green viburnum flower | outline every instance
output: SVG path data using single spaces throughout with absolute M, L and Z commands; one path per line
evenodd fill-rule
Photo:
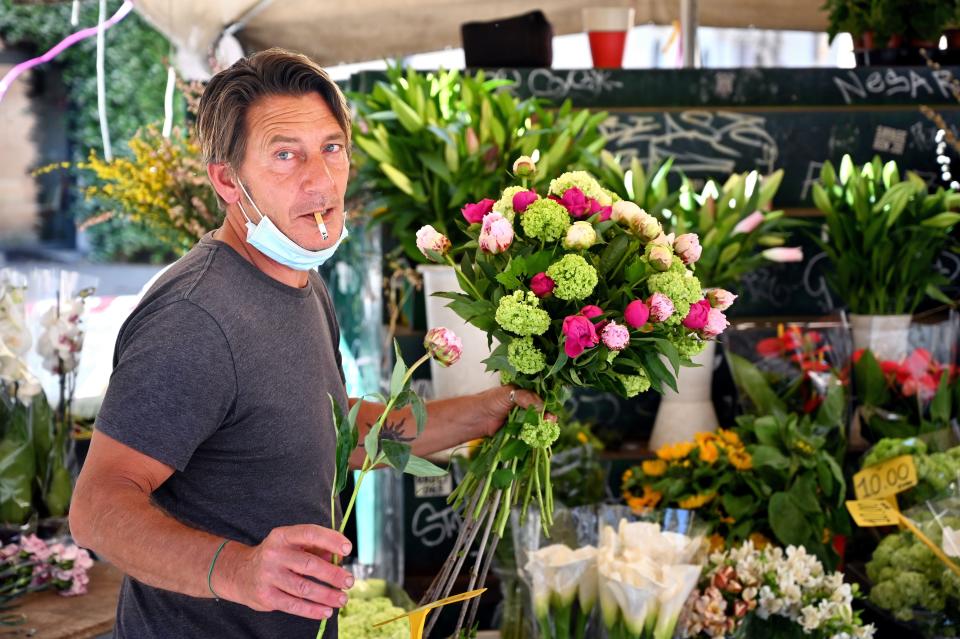
M 571 224 L 570 216 L 566 209 L 559 203 L 550 199 L 542 198 L 530 204 L 521 217 L 521 224 L 525 235 L 531 238 L 550 242 L 558 240 L 565 235 L 567 229 Z
M 537 449 L 545 449 L 552 445 L 557 439 L 560 433 L 560 428 L 557 422 L 545 420 L 541 415 L 538 423 L 530 424 L 524 424 L 521 429 L 519 436 L 522 441 L 532 448 Z
M 687 336 L 676 342 L 675 345 L 681 357 L 689 358 L 691 359 L 695 356 L 700 354 L 704 349 L 706 345 L 706 341 L 699 339 L 694 336 Z
M 598 181 L 586 171 L 571 171 L 563 174 L 551 181 L 548 193 L 560 197 L 569 189 L 575 187 L 579 189 L 586 197 L 596 199 L 604 206 L 612 204 L 612 199 L 609 194 L 609 192 L 602 188 Z
M 503 192 L 501 198 L 493 205 L 493 210 L 499 212 L 513 224 L 516 213 L 513 207 L 513 198 L 518 193 L 528 190 L 521 186 L 512 186 L 506 188 Z
M 550 317 L 548 313 L 539 307 L 541 300 L 532 292 L 515 291 L 512 295 L 501 297 L 495 316 L 497 323 L 506 330 L 521 336 L 540 335 L 547 331 L 550 325 Z
M 513 340 L 508 347 L 508 360 L 513 367 L 519 372 L 524 374 L 533 375 L 538 373 L 546 367 L 546 357 L 544 353 L 534 345 L 531 337 L 525 337 Z
M 555 283 L 554 295 L 560 299 L 569 301 L 582 300 L 591 295 L 598 282 L 598 276 L 595 268 L 579 255 L 568 254 L 548 267 L 546 273 Z
M 653 274 L 648 278 L 647 283 L 651 294 L 659 292 L 667 296 L 674 303 L 675 313 L 664 322 L 669 325 L 679 325 L 689 312 L 690 306 L 703 298 L 703 294 L 699 280 L 688 271 L 680 259 L 675 257 L 672 265 L 667 271 Z
M 627 397 L 630 398 L 648 390 L 652 384 L 644 371 L 640 371 L 638 375 L 623 375 L 621 374 L 617 376 L 619 380 L 625 388 Z

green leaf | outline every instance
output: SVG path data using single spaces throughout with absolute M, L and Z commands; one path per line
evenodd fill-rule
M 408 372 L 408 368 L 403 359 L 400 349 L 398 340 L 394 340 L 395 352 L 395 365 L 392 374 L 390 392 L 392 396 L 396 397 L 404 390 L 405 384 L 405 378 Z
M 765 208 L 774 198 L 781 184 L 784 174 L 784 170 L 780 169 L 762 179 L 759 194 L 759 198 L 757 204 L 757 208 Z
M 775 416 L 771 415 L 765 415 L 755 419 L 753 423 L 753 429 L 754 435 L 759 443 L 767 446 L 776 447 L 780 446 L 781 442 L 781 432 L 780 425 Z
M 629 247 L 631 239 L 627 234 L 620 234 L 615 237 L 604 249 L 601 254 L 600 263 L 600 270 L 601 274 L 610 275 L 621 261 Z
M 740 251 L 741 245 L 738 241 L 728 245 L 724 248 L 719 257 L 719 263 L 722 265 L 734 261 Z
M 387 463 L 392 467 L 398 470 L 405 470 L 411 457 L 411 447 L 409 443 L 385 439 L 381 441 L 382 451 L 386 456 Z
M 767 382 L 762 373 L 757 367 L 744 358 L 732 353 L 728 353 L 727 357 L 735 381 L 738 388 L 746 393 L 755 407 L 758 414 L 771 414 L 776 411 L 787 412 L 784 404 Z
M 808 521 L 804 514 L 789 495 L 784 492 L 778 492 L 771 497 L 768 507 L 768 517 L 771 528 L 779 541 L 785 545 L 802 545 L 809 540 L 812 534 L 812 530 Z
M 863 352 L 859 360 L 854 367 L 855 385 L 860 403 L 869 406 L 881 406 L 885 404 L 888 393 L 887 392 L 886 381 L 881 368 L 879 364 L 871 351 L 867 350 Z
M 738 496 L 731 493 L 725 493 L 722 499 L 724 509 L 729 516 L 738 521 L 753 513 L 757 505 L 757 501 L 753 495 L 742 495 Z
M 951 400 L 949 382 L 949 374 L 943 373 L 936 393 L 933 398 L 930 404 L 930 413 L 931 419 L 946 428 L 951 416 Z
M 493 473 L 492 482 L 493 486 L 497 489 L 502 490 L 507 488 L 515 481 L 516 477 L 515 473 L 509 469 L 499 469 Z
M 752 458 L 753 467 L 758 468 L 768 467 L 777 470 L 785 470 L 789 468 L 790 464 L 790 460 L 777 449 L 771 446 L 763 445 L 756 445 L 748 448 Z
M 427 422 L 428 416 L 425 404 L 422 398 L 417 393 L 412 393 L 411 409 L 416 422 L 417 436 L 421 435 Z
M 498 282 L 511 291 L 521 288 L 522 284 L 515 275 L 509 272 L 499 272 L 496 277 L 496 281 Z
M 814 183 L 812 187 L 813 202 L 817 208 L 825 213 L 833 213 L 834 210 L 831 204 L 830 199 L 823 187 L 818 183 Z
M 446 475 L 447 471 L 422 458 L 411 455 L 403 471 L 404 473 L 419 477 L 434 477 Z
M 817 499 L 817 491 L 818 485 L 814 473 L 803 473 L 796 481 L 789 491 L 790 496 L 795 505 L 804 512 L 810 514 L 816 514 L 822 512 Z
M 959 222 L 960 222 L 960 213 L 950 212 L 943 212 L 924 220 L 921 224 L 924 226 L 943 229 L 949 228 Z

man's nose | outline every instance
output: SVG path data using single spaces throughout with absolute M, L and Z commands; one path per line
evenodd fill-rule
M 334 187 L 334 180 L 326 161 L 322 155 L 316 155 L 309 160 L 302 185 L 303 190 L 308 193 L 313 193 L 325 195 L 329 194 Z

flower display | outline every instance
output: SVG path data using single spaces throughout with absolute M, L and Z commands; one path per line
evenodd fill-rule
M 501 298 L 495 316 L 496 322 L 505 330 L 520 336 L 540 335 L 547 331 L 550 325 L 550 316 L 546 311 L 540 308 L 539 298 L 533 292 L 525 293 L 517 290 L 512 295 Z
M 3 586 L 2 600 L 7 602 L 26 593 L 52 589 L 62 596 L 70 597 L 86 594 L 89 581 L 88 571 L 93 567 L 94 562 L 87 551 L 71 543 L 49 542 L 41 539 L 33 534 L 24 534 L 17 543 L 12 543 L 0 548 L 0 563 L 3 569 L 3 576 L 0 582 Z
M 476 224 L 481 223 L 485 215 L 492 211 L 495 201 L 491 199 L 484 199 L 478 202 L 466 204 L 461 210 L 461 214 L 468 224 Z
M 564 248 L 571 250 L 583 250 L 591 248 L 597 241 L 597 235 L 592 224 L 584 221 L 577 221 L 568 229 L 563 241 Z
M 440 256 L 445 256 L 452 246 L 448 238 L 429 225 L 425 225 L 418 230 L 416 234 L 416 243 L 418 248 L 425 257 L 430 257 L 430 251 L 434 252 Z
M 459 360 L 462 354 L 462 341 L 454 332 L 444 327 L 437 327 L 428 331 L 424 340 L 424 346 L 429 356 L 440 364 L 441 366 L 446 367 L 453 365 Z
M 530 288 L 533 293 L 539 297 L 545 297 L 552 294 L 556 286 L 556 282 L 545 273 L 541 272 L 534 276 L 530 283 Z
M 509 221 L 504 216 L 497 212 L 491 212 L 483 217 L 480 235 L 478 240 L 481 250 L 489 253 L 496 254 L 503 252 L 510 246 L 513 240 L 514 234 L 513 228 Z
M 553 242 L 564 236 L 571 223 L 570 215 L 562 205 L 552 199 L 537 199 L 528 205 L 521 217 L 521 225 L 525 235 L 532 239 L 537 239 L 546 242 Z

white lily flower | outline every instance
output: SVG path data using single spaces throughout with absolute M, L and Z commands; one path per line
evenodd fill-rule
M 554 544 L 529 553 L 525 569 L 530 578 L 535 615 L 539 620 L 548 616 L 551 596 L 550 582 L 552 577 L 554 555 L 568 556 L 571 552 L 568 547 L 558 544 Z
M 598 563 L 601 607 L 605 624 L 609 629 L 622 617 L 625 627 L 631 635 L 638 637 L 643 634 L 649 618 L 655 613 L 659 586 L 654 582 L 643 578 L 636 573 L 622 570 L 623 566 L 615 560 Z
M 701 573 L 701 565 L 679 565 L 663 566 L 663 578 L 665 585 L 659 594 L 659 612 L 654 635 L 654 639 L 670 639 L 673 635 L 682 609 L 690 594 L 696 586 Z

